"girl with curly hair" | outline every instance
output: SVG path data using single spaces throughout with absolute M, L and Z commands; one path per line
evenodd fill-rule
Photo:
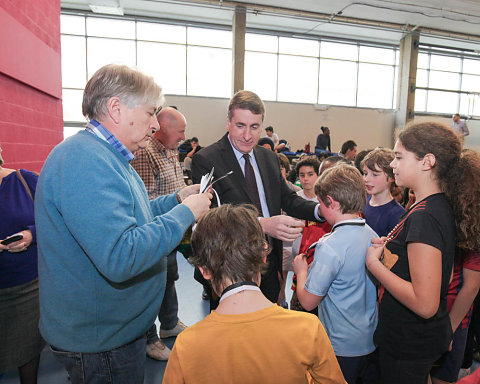
M 480 181 L 480 165 L 470 151 L 463 152 L 458 137 L 447 127 L 434 121 L 410 125 L 400 133 L 394 149 L 395 157 L 391 164 L 397 185 L 415 189 L 416 201 L 386 238 L 375 240 L 367 255 L 366 267 L 382 283 L 378 325 L 374 338 L 378 348 L 381 383 L 393 383 L 426 384 L 432 364 L 449 348 L 453 333 L 447 306 L 447 293 L 455 255 L 456 240 L 462 248 L 476 248 L 480 233 L 477 214 L 480 203 L 477 186 Z M 458 182 L 468 173 L 471 180 L 468 184 Z
M 442 384 L 453 383 L 457 381 L 464 356 L 465 348 L 467 343 L 468 327 L 472 317 L 472 304 L 479 290 L 480 284 L 480 237 L 478 231 L 480 227 L 480 218 L 478 214 L 479 209 L 480 183 L 478 172 L 480 165 L 480 154 L 471 150 L 463 150 L 460 162 L 464 162 L 464 172 L 458 175 L 448 184 L 452 191 L 463 191 L 459 193 L 450 195 L 453 206 L 461 218 L 469 218 L 460 222 L 457 235 L 458 239 L 453 275 L 450 282 L 447 297 L 447 304 L 451 323 L 454 334 L 451 350 L 445 353 L 431 371 L 432 380 L 433 384 Z

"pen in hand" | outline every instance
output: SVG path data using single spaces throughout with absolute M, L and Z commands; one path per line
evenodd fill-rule
M 218 181 L 224 178 L 233 173 L 233 171 L 229 171 L 228 173 L 217 179 L 213 181 L 210 185 L 211 186 L 217 182 Z

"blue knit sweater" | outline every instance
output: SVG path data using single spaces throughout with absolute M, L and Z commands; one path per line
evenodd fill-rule
M 151 326 L 160 307 L 165 289 L 166 273 L 166 256 L 178 245 L 185 231 L 195 220 L 188 206 L 178 204 L 175 194 L 149 201 L 143 182 L 135 171 L 119 152 L 106 142 L 87 132 L 83 131 L 58 145 L 49 156 L 42 170 L 36 191 L 35 212 L 39 252 L 40 316 L 40 332 L 47 342 L 59 349 L 76 352 L 101 352 L 121 346 L 137 338 Z

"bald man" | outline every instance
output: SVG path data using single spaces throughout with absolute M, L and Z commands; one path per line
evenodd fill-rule
M 144 148 L 135 152 L 135 157 L 131 164 L 143 180 L 150 200 L 168 194 L 185 187 L 182 170 L 178 160 L 177 148 L 179 143 L 185 139 L 186 119 L 180 112 L 173 108 L 169 107 L 161 110 L 157 115 L 157 120 L 159 124 L 159 128 Z M 178 319 L 178 303 L 175 286 L 175 281 L 179 278 L 176 256 L 176 249 L 167 257 L 167 277 L 165 294 L 158 315 L 160 323 L 160 338 L 166 338 L 176 336 L 187 327 Z M 157 334 L 156 326 L 154 323 L 147 333 L 147 343 L 146 352 L 149 357 L 158 360 L 168 360 L 170 349 L 161 342 Z

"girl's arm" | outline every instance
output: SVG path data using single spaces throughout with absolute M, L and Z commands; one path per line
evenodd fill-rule
M 442 255 L 439 249 L 423 243 L 409 243 L 407 246 L 408 260 L 411 278 L 411 282 L 404 280 L 390 271 L 379 261 L 384 248 L 377 248 L 371 247 L 367 254 L 366 265 L 369 270 L 397 300 L 421 317 L 427 319 L 435 315 L 438 310 L 440 299 L 440 294 L 442 275 Z
M 462 287 L 458 293 L 456 298 L 450 311 L 450 319 L 453 331 L 455 331 L 469 310 L 479 290 L 480 284 L 480 271 L 477 271 L 464 268 L 463 271 L 463 283 Z

